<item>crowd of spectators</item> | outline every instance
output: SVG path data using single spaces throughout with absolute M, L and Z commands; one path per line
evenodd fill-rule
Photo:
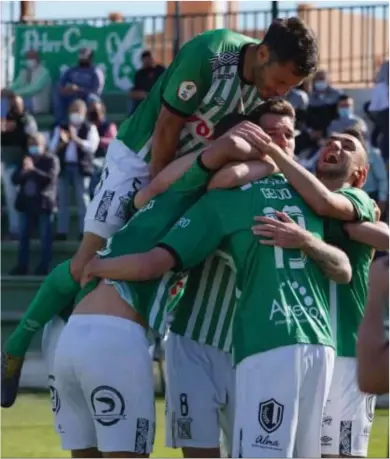
M 6 238 L 19 241 L 18 261 L 9 274 L 23 275 L 33 272 L 42 276 L 49 271 L 53 239 L 64 241 L 69 239 L 69 227 L 71 204 L 70 192 L 73 191 L 78 217 L 78 233 L 81 238 L 86 208 L 99 181 L 107 148 L 117 133 L 117 127 L 106 114 L 106 109 L 101 97 L 104 91 L 104 74 L 94 65 L 93 52 L 89 49 L 81 49 L 76 65 L 64 71 L 57 82 L 53 82 L 49 74 L 40 61 L 38 53 L 30 50 L 26 55 L 26 68 L 22 69 L 13 84 L 1 91 L 1 106 L 2 186 L 8 226 L 2 234 Z M 310 170 L 315 171 L 318 151 L 327 136 L 333 132 L 340 133 L 352 127 L 357 128 L 364 134 L 369 154 L 370 170 L 365 188 L 381 209 L 383 218 L 387 219 L 388 191 L 388 171 L 389 125 L 388 90 L 389 64 L 387 60 L 382 66 L 377 76 L 371 99 L 364 106 L 366 116 L 362 118 L 355 113 L 354 100 L 332 85 L 325 70 L 319 70 L 312 79 L 304 81 L 301 86 L 290 91 L 286 96 L 296 110 L 296 159 Z M 151 53 L 145 50 L 141 56 L 140 69 L 135 73 L 134 86 L 129 92 L 129 114 L 133 113 L 165 70 L 163 66 L 156 64 Z M 41 259 L 34 271 L 30 271 L 29 260 L 29 242 L 35 231 L 39 237 L 41 244 Z M 36 119 L 41 114 L 50 112 L 55 122 L 49 132 L 39 133 Z

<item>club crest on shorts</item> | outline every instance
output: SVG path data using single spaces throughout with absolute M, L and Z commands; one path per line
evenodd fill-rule
M 376 396 L 374 395 L 367 395 L 366 398 L 366 412 L 369 422 L 372 422 L 373 420 L 375 409 Z
M 284 405 L 280 404 L 276 400 L 272 398 L 264 402 L 259 402 L 258 419 L 260 425 L 267 433 L 271 433 L 276 431 L 280 426 L 282 424 L 284 411 Z
M 98 386 L 92 391 L 90 399 L 92 408 L 94 413 L 93 418 L 100 424 L 104 426 L 111 426 L 119 422 L 121 419 L 125 419 L 124 410 L 125 412 L 125 404 L 123 396 L 115 388 L 108 386 Z
M 51 398 L 52 408 L 52 412 L 56 414 L 60 411 L 61 404 L 58 391 L 54 386 L 55 382 L 55 378 L 53 375 L 49 375 L 48 380 L 49 378 L 49 389 Z

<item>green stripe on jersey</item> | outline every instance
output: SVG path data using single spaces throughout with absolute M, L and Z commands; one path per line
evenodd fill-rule
M 235 274 L 229 266 L 217 254 L 205 260 L 205 263 L 191 270 L 188 277 L 185 292 L 179 303 L 170 329 L 175 333 L 189 338 L 200 343 L 216 347 L 226 352 L 231 352 L 232 336 L 232 320 L 236 303 L 235 292 Z

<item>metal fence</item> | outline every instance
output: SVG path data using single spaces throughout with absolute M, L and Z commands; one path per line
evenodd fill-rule
M 388 4 L 359 4 L 355 6 L 341 6 L 337 8 L 314 8 L 304 4 L 295 9 L 279 9 L 279 17 L 298 15 L 308 23 L 318 37 L 321 61 L 321 65 L 330 72 L 333 83 L 341 85 L 368 85 L 372 83 L 376 71 L 381 61 L 388 58 Z M 145 46 L 153 52 L 158 61 L 166 65 L 170 63 L 178 46 L 184 43 L 200 32 L 215 28 L 230 28 L 244 34 L 261 39 L 272 20 L 272 10 L 263 10 L 195 15 L 169 15 L 133 17 L 124 18 L 125 22 L 142 21 L 144 25 L 145 37 Z M 2 22 L 2 43 L 5 84 L 12 80 L 13 56 L 12 51 L 16 22 Z M 83 19 L 70 19 L 38 21 L 33 24 L 57 25 L 68 24 L 87 24 L 97 27 L 110 23 L 109 18 L 87 18 Z

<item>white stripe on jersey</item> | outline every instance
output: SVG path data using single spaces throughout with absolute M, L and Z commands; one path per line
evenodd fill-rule
M 150 308 L 149 319 L 149 325 L 155 327 L 159 329 L 161 325 L 161 323 L 156 327 L 156 322 L 158 315 L 162 307 L 164 310 L 161 322 L 164 323 L 165 315 L 165 311 L 166 301 L 162 302 L 162 299 L 166 291 L 169 286 L 169 282 L 174 275 L 173 271 L 166 273 L 161 280 L 154 299 L 152 307 Z
M 338 327 L 338 316 L 337 285 L 334 281 L 329 281 L 329 298 L 330 310 L 331 328 L 333 336 L 333 339 L 336 344 L 336 348 L 337 350 Z
M 221 310 L 215 332 L 213 340 L 213 347 L 219 347 L 219 343 L 229 307 L 230 305 L 231 299 L 234 294 L 234 290 L 236 282 L 236 274 L 232 271 L 230 275 L 229 281 L 226 289 L 224 293 L 224 298 Z M 230 350 L 232 333 L 231 332 L 234 313 L 229 325 L 229 331 L 222 349 L 226 350 Z

